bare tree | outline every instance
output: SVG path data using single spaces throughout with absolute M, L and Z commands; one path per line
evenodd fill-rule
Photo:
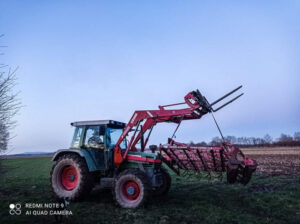
M 267 133 L 264 137 L 264 139 L 267 144 L 271 144 L 273 141 L 272 137 L 268 134 Z
M 294 140 L 296 141 L 300 141 L 300 132 L 295 132 L 294 135 Z
M 13 118 L 17 113 L 21 107 L 21 103 L 19 99 L 18 98 L 18 93 L 15 93 L 13 90 L 16 84 L 16 80 L 15 71 L 17 70 L 12 71 L 9 69 L 6 71 L 1 71 L 0 74 L 0 153 L 2 153 L 7 150 L 7 148 L 8 142 L 10 138 L 9 131 L 14 127 L 16 123 L 13 119 Z
M 220 143 L 222 142 L 222 139 L 219 137 L 214 137 L 209 144 L 209 145 L 213 146 L 217 146 L 221 144 Z
M 9 133 L 6 126 L 1 122 L 0 123 L 0 151 L 3 152 L 7 149 L 8 141 L 9 137 Z
M 289 135 L 282 133 L 279 138 L 279 141 L 284 142 L 286 142 L 293 141 L 293 138 Z
M 10 134 L 11 130 L 15 127 L 16 122 L 13 119 L 18 112 L 21 106 L 21 102 L 18 96 L 18 92 L 15 92 L 16 78 L 15 74 L 17 69 L 13 70 L 4 64 L 0 64 L 0 155 L 4 153 L 7 149 L 8 143 L 11 138 Z
M 236 144 L 237 142 L 237 138 L 234 136 L 226 136 L 225 139 L 226 141 L 231 143 L 232 144 Z

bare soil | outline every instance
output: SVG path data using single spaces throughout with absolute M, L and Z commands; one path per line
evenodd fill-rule
M 241 149 L 245 154 L 251 158 L 257 160 L 258 164 L 257 172 L 269 175 L 280 175 L 295 176 L 299 176 L 300 172 L 300 147 L 279 147 L 269 148 L 266 147 L 262 148 L 253 148 Z

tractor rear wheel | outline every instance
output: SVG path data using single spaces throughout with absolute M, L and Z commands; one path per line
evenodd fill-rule
M 167 194 L 170 188 L 171 184 L 171 177 L 169 173 L 166 169 L 162 167 L 161 170 L 163 184 L 159 187 L 154 189 L 153 194 L 156 196 L 163 195 Z
M 113 192 L 114 197 L 116 201 L 121 207 L 126 208 L 136 208 L 142 206 L 146 202 L 148 198 L 151 194 L 152 189 L 152 185 L 149 179 L 146 174 L 138 170 L 125 170 L 119 174 L 115 181 Z
M 56 196 L 56 197 L 66 199 L 72 201 L 81 199 L 89 193 L 94 185 L 93 180 L 93 176 L 89 171 L 85 161 L 80 157 L 74 154 L 65 154 L 59 158 L 53 166 L 51 172 L 51 184 L 53 192 Z

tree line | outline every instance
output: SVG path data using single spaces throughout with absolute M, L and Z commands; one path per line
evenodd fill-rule
M 243 147 L 250 147 L 254 146 L 258 147 L 285 146 L 300 146 L 300 132 L 295 132 L 293 136 L 286 134 L 282 133 L 279 137 L 279 138 L 274 139 L 268 134 L 261 138 L 262 137 L 238 137 L 229 135 L 224 137 L 224 141 L 229 142 L 232 144 Z M 190 145 L 195 146 L 218 146 L 222 142 L 222 138 L 218 137 L 214 137 L 211 141 L 207 142 L 203 141 L 198 143 L 190 142 Z

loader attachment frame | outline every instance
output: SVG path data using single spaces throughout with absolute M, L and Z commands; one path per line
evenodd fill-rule
M 168 141 L 168 145 L 160 145 L 159 162 L 163 161 L 175 172 L 179 175 L 182 173 L 199 172 L 205 172 L 211 177 L 211 173 L 218 174 L 221 178 L 223 172 L 227 171 L 227 179 L 229 183 L 238 183 L 247 184 L 251 178 L 252 173 L 256 170 L 257 165 L 256 161 L 247 158 L 240 149 L 224 141 L 224 138 L 220 128 L 213 114 L 239 98 L 243 95 L 243 92 L 215 109 L 213 107 L 243 87 L 241 85 L 210 104 L 206 98 L 198 90 L 190 92 L 184 97 L 185 102 L 159 106 L 159 110 L 145 110 L 135 111 L 115 146 L 114 151 L 114 162 L 117 169 L 123 161 L 128 160 L 128 151 L 137 151 L 136 145 L 139 141 L 141 144 L 141 151 L 144 151 L 154 126 L 159 123 L 166 122 L 172 122 L 178 124 L 172 136 Z M 188 145 L 174 141 L 173 138 L 180 125 L 183 120 L 199 119 L 207 113 L 211 113 L 215 123 L 222 137 L 223 141 L 219 147 L 192 147 Z M 128 146 L 124 152 L 120 149 L 120 144 L 131 130 L 135 132 L 131 137 Z M 166 108 L 186 104 L 187 108 L 177 109 L 167 109 Z M 148 132 L 148 136 L 144 140 L 144 134 Z
M 139 110 L 134 112 L 131 118 L 124 129 L 122 134 L 116 144 L 114 148 L 114 162 L 117 169 L 123 161 L 126 160 L 129 151 L 137 151 L 136 145 L 140 140 L 142 144 L 142 150 L 146 147 L 152 130 L 155 125 L 159 123 L 166 122 L 171 122 L 179 124 L 184 120 L 200 119 L 203 115 L 217 111 L 231 103 L 244 94 L 241 94 L 217 108 L 218 109 L 213 109 L 212 107 L 243 87 L 241 85 L 235 89 L 231 91 L 215 101 L 211 105 L 207 100 L 200 92 L 198 89 L 194 91 L 188 93 L 184 98 L 185 102 L 159 106 L 159 110 Z M 121 143 L 132 130 L 134 130 L 134 133 L 130 139 L 127 147 L 125 151 L 123 152 L 120 146 Z M 178 109 L 165 109 L 169 107 L 176 106 L 179 105 L 186 105 L 186 108 Z M 148 130 L 148 135 L 145 140 L 143 135 L 145 135 Z

